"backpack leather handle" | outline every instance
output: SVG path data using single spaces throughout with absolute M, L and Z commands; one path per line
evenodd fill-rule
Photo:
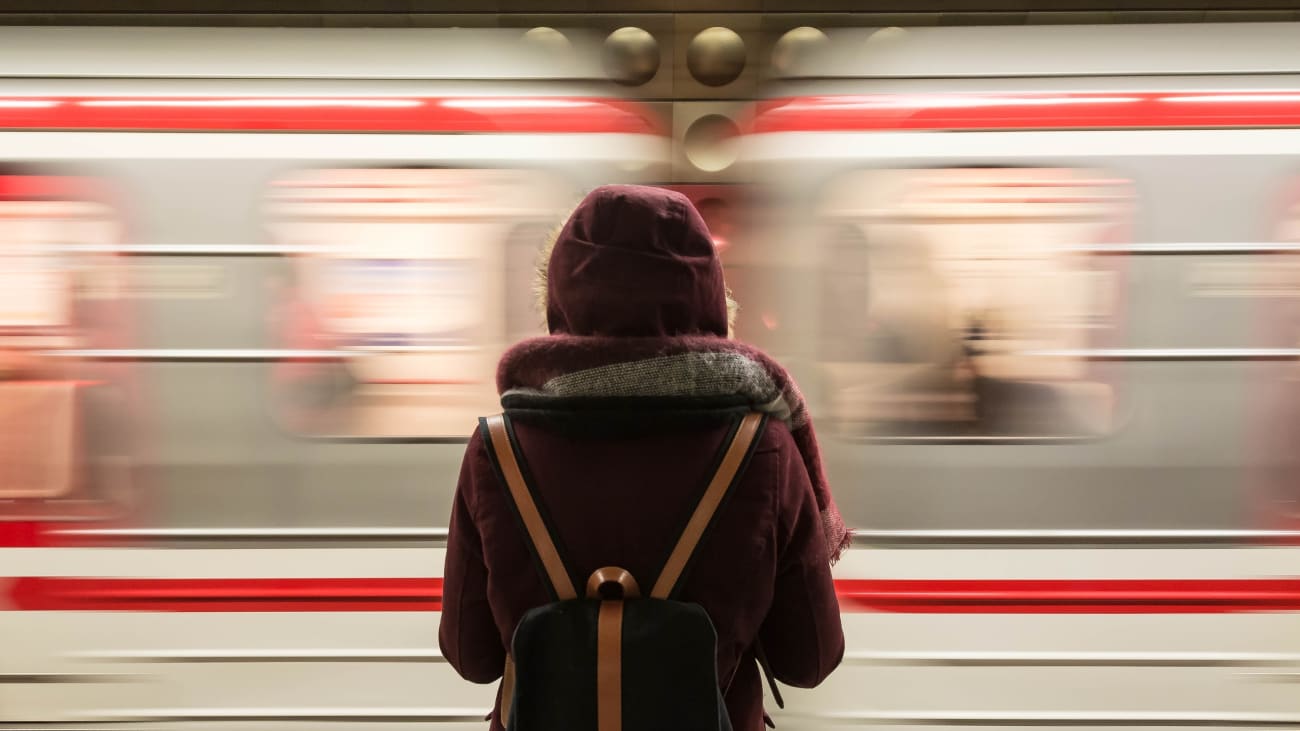
M 576 599 L 578 595 L 523 477 L 506 429 L 504 415 L 498 414 L 486 418 L 493 449 L 510 493 L 516 505 L 519 514 L 558 599 L 564 600 Z
M 625 569 L 618 567 L 603 567 L 593 572 L 586 585 L 586 596 L 590 599 L 610 598 L 603 595 L 602 590 L 611 586 L 618 586 L 621 593 L 616 599 L 626 599 L 639 598 L 640 594 L 639 586 L 633 576 Z
M 750 412 L 743 418 L 728 447 L 719 466 L 658 577 L 650 594 L 651 598 L 664 599 L 668 598 L 679 579 L 695 549 L 750 450 L 751 445 L 763 420 L 762 413 Z

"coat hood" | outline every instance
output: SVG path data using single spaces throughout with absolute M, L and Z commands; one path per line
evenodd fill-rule
M 686 196 L 661 188 L 611 184 L 595 189 L 582 200 L 558 233 L 545 264 L 545 312 L 550 333 L 586 336 L 653 337 L 688 335 L 728 336 L 728 297 L 722 269 L 705 222 Z

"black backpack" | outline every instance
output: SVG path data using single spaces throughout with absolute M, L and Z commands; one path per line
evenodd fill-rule
M 501 714 L 509 731 L 732 731 L 717 675 L 715 627 L 701 606 L 676 600 L 683 575 L 718 508 L 747 463 L 766 417 L 752 412 L 733 425 L 713 475 L 649 593 L 643 597 L 635 579 L 624 569 L 609 566 L 592 573 L 580 598 L 558 551 L 551 530 L 537 505 L 534 491 L 508 418 L 500 414 L 480 421 L 494 464 L 530 540 L 531 548 L 548 582 L 554 602 L 529 610 L 521 619 L 513 636 L 502 689 Z

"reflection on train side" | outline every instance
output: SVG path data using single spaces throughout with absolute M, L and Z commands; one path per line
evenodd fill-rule
M 528 266 L 546 228 L 553 224 L 576 193 L 542 173 L 521 170 L 411 169 L 306 170 L 275 182 L 266 209 L 275 243 L 305 252 L 292 257 L 276 324 L 289 348 L 323 352 L 320 357 L 283 363 L 278 374 L 279 417 L 293 430 L 318 435 L 381 437 L 462 437 L 475 416 L 495 409 L 494 364 L 508 341 L 537 326 L 536 318 L 521 315 L 519 284 L 511 269 Z
M 872 435 L 1092 435 L 1107 432 L 1114 418 L 1114 387 L 1077 353 L 1113 337 L 1118 327 L 1116 259 L 1092 256 L 1083 247 L 1113 240 L 1131 216 L 1132 198 L 1129 183 L 1084 170 L 1018 169 L 863 170 L 834 180 L 824 195 L 818 215 L 830 234 L 821 259 L 826 297 L 820 351 L 834 419 L 845 433 Z
M 126 498 L 129 482 L 126 462 L 129 452 L 125 429 L 130 420 L 120 372 L 58 355 L 79 349 L 111 346 L 122 337 L 125 318 L 121 309 L 122 281 L 115 257 L 75 249 L 110 249 L 120 238 L 121 226 L 103 191 L 91 181 L 74 177 L 0 175 L 0 516 L 7 519 L 104 517 Z

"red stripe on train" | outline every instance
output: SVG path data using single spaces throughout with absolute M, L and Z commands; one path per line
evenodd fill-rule
M 875 611 L 921 613 L 1210 613 L 1257 611 L 1300 611 L 1300 579 L 1105 580 L 836 580 L 836 586 L 843 611 Z
M 760 102 L 751 127 L 753 133 L 786 132 L 829 132 L 844 131 L 1096 129 L 1139 128 L 1239 128 L 1300 126 L 1300 90 L 1250 93 L 1156 93 L 1148 92 L 991 94 L 987 93 L 855 95 L 792 97 Z
M 0 521 L 0 548 L 19 548 L 44 547 L 52 544 L 48 537 L 51 527 L 49 523 L 34 521 Z
M 952 613 L 1210 613 L 1300 610 L 1300 579 L 1154 580 L 843 580 L 835 581 L 843 612 Z M 442 579 L 430 578 L 306 579 L 147 579 L 28 577 L 15 579 L 9 593 L 12 607 L 23 610 L 118 610 L 196 612 L 417 611 L 439 611 L 442 603 Z
M 83 611 L 88 610 L 108 611 L 237 612 L 382 611 L 440 611 L 443 580 L 430 578 L 374 578 L 352 579 L 333 578 L 287 579 L 129 579 L 111 578 L 23 577 L 15 580 L 9 592 L 11 605 L 21 610 Z
M 66 130 L 239 131 L 491 133 L 663 133 L 651 115 L 633 103 L 607 99 L 575 97 L 369 97 L 361 98 L 177 97 L 0 97 L 0 129 Z

